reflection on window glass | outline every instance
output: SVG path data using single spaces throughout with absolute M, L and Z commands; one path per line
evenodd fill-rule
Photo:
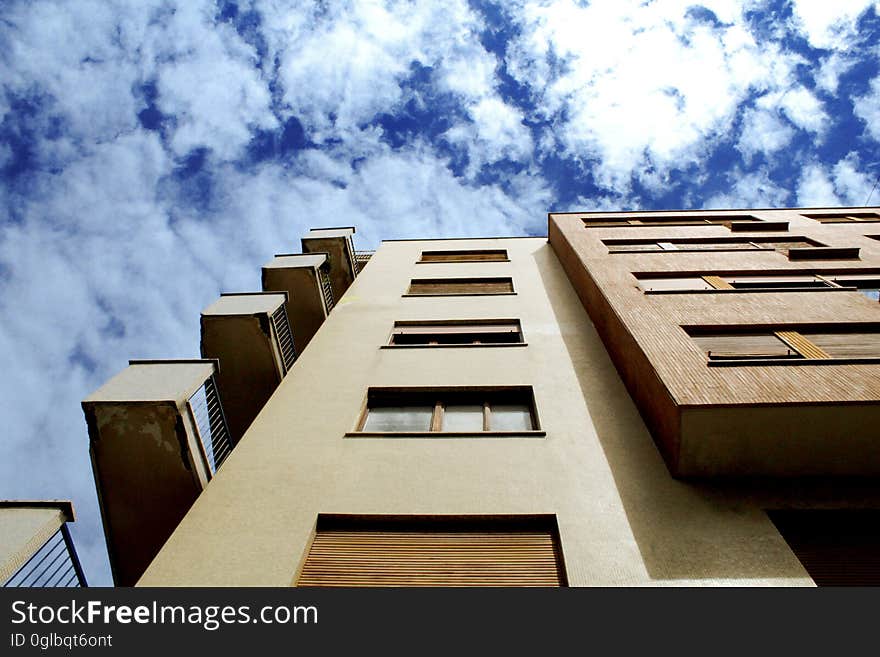
M 490 417 L 490 430 L 495 431 L 529 431 L 534 429 L 532 419 L 529 407 L 524 404 L 493 404 L 490 408 L 491 412 Z
M 876 301 L 880 301 L 880 290 L 876 289 L 860 289 L 859 291 L 868 298 Z
M 367 431 L 384 432 L 395 431 L 429 431 L 430 429 L 433 406 L 417 406 L 395 407 L 387 407 L 370 408 L 363 430 Z
M 442 431 L 456 432 L 483 431 L 483 405 L 454 405 L 450 404 L 445 406 L 443 417 L 443 422 Z

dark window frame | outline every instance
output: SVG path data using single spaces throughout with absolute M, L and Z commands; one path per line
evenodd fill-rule
M 510 262 L 509 255 L 507 249 L 466 249 L 464 250 L 437 250 L 421 251 L 416 264 L 470 263 L 503 262 Z M 432 256 L 450 256 L 450 259 L 425 259 L 425 255 Z M 496 258 L 485 258 L 475 257 L 479 254 L 486 255 L 498 255 L 503 256 Z
M 846 269 L 816 270 L 790 269 L 755 270 L 646 272 L 631 272 L 641 290 L 647 295 L 684 294 L 713 294 L 777 292 L 828 291 L 855 291 L 864 294 L 864 290 L 872 290 L 880 288 L 880 268 L 847 268 Z M 710 288 L 674 288 L 653 290 L 645 289 L 645 285 L 650 285 L 650 281 L 683 279 L 686 278 L 698 278 L 706 280 Z M 793 282 L 783 282 L 779 285 L 775 285 L 771 282 L 747 286 L 749 278 L 775 278 L 813 277 L 814 281 L 805 281 L 806 285 L 799 285 Z M 714 278 L 720 278 L 733 287 L 715 287 Z M 738 277 L 746 280 L 739 282 L 740 287 L 736 287 L 729 279 Z
M 472 276 L 470 277 L 426 278 L 415 278 L 411 279 L 406 292 L 401 296 L 406 297 L 433 297 L 456 296 L 492 296 L 517 295 L 513 282 L 513 278 L 509 276 L 505 277 L 490 277 Z M 479 285 L 481 283 L 509 283 L 511 291 L 491 292 L 482 291 L 466 292 L 445 292 L 417 293 L 413 291 L 413 284 L 433 284 L 437 285 L 446 284 L 454 285 L 469 284 Z
M 602 243 L 608 250 L 609 255 L 622 254 L 686 253 L 693 252 L 738 252 L 773 251 L 789 257 L 791 250 L 800 251 L 832 248 L 812 238 L 800 235 L 793 235 L 784 240 L 774 236 L 756 236 L 742 237 L 730 236 L 708 237 L 694 237 L 640 238 L 636 239 L 622 238 L 605 238 Z M 780 243 L 792 243 L 803 244 L 803 247 L 786 247 L 781 250 L 774 246 L 763 246 Z M 650 250 L 634 248 L 630 249 L 624 248 L 616 249 L 612 247 L 642 246 L 643 245 L 655 245 L 660 248 Z M 700 245 L 711 245 L 709 244 L 722 245 L 722 248 L 700 248 Z M 732 245 L 744 245 L 751 246 L 739 249 Z M 723 248 L 728 243 L 732 248 Z M 827 256 L 829 258 L 837 254 L 832 253 Z M 663 247 L 670 244 L 673 248 Z
M 420 348 L 469 348 L 492 347 L 520 347 L 527 346 L 524 337 L 520 320 L 511 318 L 495 319 L 483 318 L 479 319 L 431 320 L 403 320 L 395 321 L 389 336 L 382 348 L 395 349 Z M 425 336 L 435 335 L 440 339 L 430 342 L 417 342 L 395 341 L 404 335 Z M 510 340 L 492 342 L 484 341 L 464 341 L 469 335 L 478 338 L 481 335 L 510 337 Z M 480 332 L 480 327 L 498 327 L 508 325 L 512 330 L 508 332 L 498 331 L 490 331 Z M 441 342 L 442 336 L 454 336 L 461 337 L 462 341 Z M 432 334 L 431 327 L 441 327 L 447 330 L 442 333 Z M 449 331 L 450 327 L 461 327 L 461 331 Z M 425 329 L 422 331 L 413 331 L 407 334 L 406 329 Z
M 765 336 L 774 335 L 792 348 L 797 353 L 788 357 L 776 357 L 723 355 L 712 357 L 711 352 L 704 351 L 708 366 L 722 367 L 727 366 L 780 365 L 838 365 L 861 364 L 880 364 L 880 356 L 834 356 L 833 354 L 817 357 L 811 355 L 812 350 L 825 351 L 807 336 L 816 334 L 831 335 L 862 334 L 880 334 L 880 322 L 843 322 L 841 323 L 718 325 L 682 325 L 681 327 L 690 338 L 717 335 L 727 337 L 757 335 Z

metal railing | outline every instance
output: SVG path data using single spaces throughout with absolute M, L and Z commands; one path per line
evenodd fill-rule
M 87 583 L 66 524 L 62 524 L 60 528 L 12 575 L 2 587 L 86 587 Z
M 232 446 L 225 416 L 213 376 L 212 375 L 196 393 L 188 400 L 208 462 L 211 474 L 215 474 L 231 451 Z
M 355 257 L 358 267 L 358 272 L 362 271 L 373 255 L 374 255 L 375 251 L 355 251 Z
M 332 288 L 330 281 L 329 275 L 325 270 L 319 269 L 318 274 L 319 281 L 326 308 L 328 315 L 334 306 L 334 298 Z
M 296 355 L 292 335 L 291 329 L 285 307 L 283 303 L 273 315 L 272 313 L 271 320 L 278 340 L 282 358 L 282 362 L 285 374 L 289 371 L 296 359 Z

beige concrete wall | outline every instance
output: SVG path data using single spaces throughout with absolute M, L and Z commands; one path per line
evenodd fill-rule
M 287 586 L 296 579 L 319 513 L 378 514 L 496 514 L 551 513 L 557 515 L 569 582 L 573 585 L 635 585 L 720 584 L 811 585 L 811 581 L 762 509 L 796 504 L 836 504 L 828 489 L 792 490 L 782 487 L 724 488 L 672 480 L 649 434 L 554 253 L 544 238 L 497 240 L 385 242 L 348 291 L 236 448 L 141 579 L 140 585 L 246 585 Z M 345 438 L 355 427 L 368 386 L 531 384 L 546 438 Z M 395 319 L 520 318 L 528 347 L 495 348 L 383 349 Z M 427 298 L 402 298 L 411 277 L 512 276 L 517 295 Z M 508 248 L 510 263 L 416 264 L 421 249 Z
M 68 519 L 62 509 L 49 506 L 0 506 L 0 585 L 7 581 L 60 527 Z

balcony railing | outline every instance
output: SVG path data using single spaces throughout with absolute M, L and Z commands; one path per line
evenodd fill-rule
M 375 251 L 355 251 L 355 257 L 358 267 L 358 273 L 363 270 L 363 269 L 371 258 Z
M 220 400 L 216 385 L 213 376 L 206 380 L 204 384 L 189 400 L 189 405 L 198 430 L 199 434 L 210 469 L 211 475 L 215 474 L 217 470 L 229 454 L 232 447 L 227 424 Z
M 66 524 L 62 524 L 60 528 L 37 550 L 29 560 L 24 564 L 4 583 L 2 587 L 86 587 L 87 583 Z
M 273 325 L 279 344 L 285 374 L 289 371 L 296 359 L 296 355 L 293 342 L 291 329 L 286 311 L 285 306 L 281 305 L 278 309 L 271 317 Z
M 324 270 L 319 270 L 318 275 L 322 293 L 328 315 L 334 306 L 334 298 L 331 284 L 328 272 Z

